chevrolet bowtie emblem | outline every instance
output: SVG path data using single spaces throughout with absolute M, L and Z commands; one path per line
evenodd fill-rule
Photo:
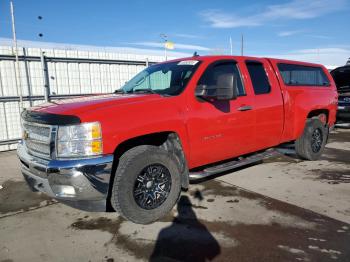
M 23 139 L 25 140 L 29 138 L 29 136 L 28 132 L 24 131 L 23 132 Z

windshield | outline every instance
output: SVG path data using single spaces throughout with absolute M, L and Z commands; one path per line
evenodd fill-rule
M 180 94 L 184 89 L 197 68 L 200 62 L 196 60 L 186 60 L 184 61 L 172 62 L 153 65 L 147 68 L 138 74 L 129 81 L 122 87 L 122 91 L 126 93 L 143 92 L 157 93 L 157 94 L 173 96 Z

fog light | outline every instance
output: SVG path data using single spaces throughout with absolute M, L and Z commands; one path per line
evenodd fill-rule
M 75 188 L 72 186 L 62 186 L 62 194 L 71 195 L 75 195 Z
M 56 195 L 56 196 L 61 197 L 74 197 L 76 194 L 75 188 L 73 186 L 63 185 L 54 185 L 52 188 L 52 189 Z

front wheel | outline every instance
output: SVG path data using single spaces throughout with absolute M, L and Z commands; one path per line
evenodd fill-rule
M 142 224 L 148 224 L 153 222 L 166 215 L 171 210 L 178 200 L 181 190 L 181 175 L 176 160 L 168 151 L 154 146 L 143 145 L 131 149 L 124 153 L 120 159 L 116 172 L 112 189 L 111 200 L 111 204 L 118 213 L 125 218 L 135 223 Z
M 303 133 L 301 137 L 295 141 L 295 149 L 298 156 L 303 159 L 308 160 L 318 160 L 321 156 L 324 150 L 327 141 L 328 131 L 324 124 L 318 119 L 314 118 L 315 119 L 308 119 Z

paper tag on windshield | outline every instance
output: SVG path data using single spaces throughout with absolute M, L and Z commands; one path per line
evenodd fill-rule
M 198 63 L 198 61 L 196 60 L 184 60 L 186 61 L 181 61 L 176 65 L 192 65 L 192 66 Z

